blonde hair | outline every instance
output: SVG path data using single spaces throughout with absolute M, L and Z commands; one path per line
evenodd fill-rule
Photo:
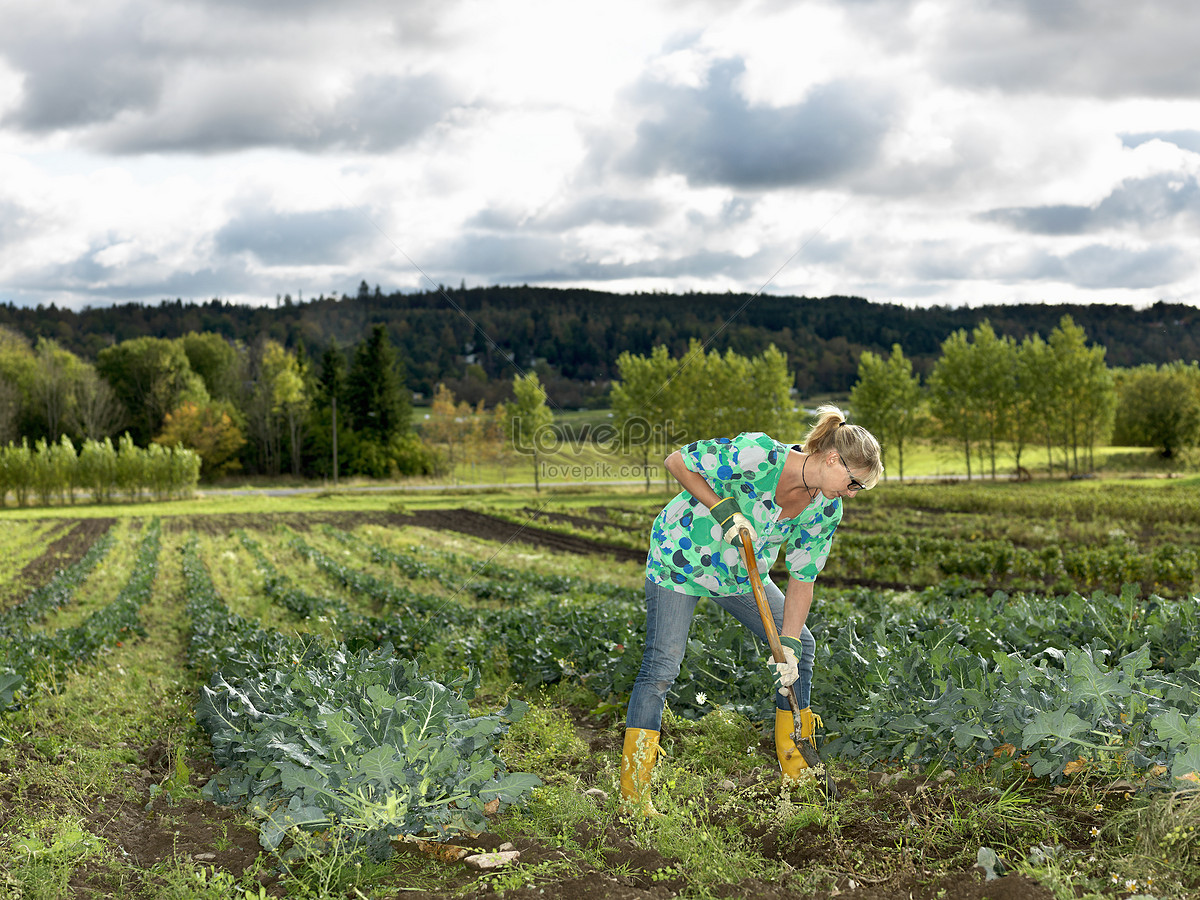
M 837 452 L 847 466 L 867 472 L 860 480 L 865 489 L 874 487 L 884 471 L 879 443 L 869 431 L 861 426 L 849 424 L 843 411 L 834 405 L 823 405 L 816 410 L 817 420 L 807 433 L 803 442 L 803 452 L 812 455 L 819 455 L 830 450 Z

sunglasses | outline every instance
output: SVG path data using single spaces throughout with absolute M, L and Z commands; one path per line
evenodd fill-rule
M 846 490 L 852 492 L 858 492 L 864 490 L 865 486 L 859 482 L 839 455 L 839 460 L 845 469 L 850 480 Z

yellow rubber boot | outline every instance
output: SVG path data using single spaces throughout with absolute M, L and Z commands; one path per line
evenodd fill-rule
M 625 733 L 620 774 L 620 788 L 623 805 L 627 811 L 647 817 L 660 815 L 654 808 L 650 799 L 651 774 L 658 754 L 660 731 L 629 727 Z
M 775 746 L 784 781 L 794 781 L 799 779 L 802 770 L 809 767 L 793 740 L 794 718 L 792 711 L 777 709 L 775 717 Z M 815 747 L 814 735 L 817 727 L 823 727 L 820 717 L 813 713 L 810 707 L 806 707 L 800 711 L 801 721 L 801 737 Z

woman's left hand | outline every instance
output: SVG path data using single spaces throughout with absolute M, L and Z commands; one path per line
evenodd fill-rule
M 769 663 L 778 692 L 786 697 L 789 687 L 799 679 L 798 660 L 796 654 L 790 647 L 784 647 L 783 652 L 786 659 L 782 662 L 778 662 L 772 659 Z

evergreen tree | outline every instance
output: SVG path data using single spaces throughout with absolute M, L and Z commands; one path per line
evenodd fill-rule
M 309 411 L 308 433 L 309 437 L 304 446 L 306 471 L 328 477 L 346 473 L 345 462 L 353 439 L 345 399 L 348 378 L 346 356 L 337 343 L 331 343 L 321 354 L 312 390 L 314 399 Z M 335 444 L 337 449 L 336 467 L 334 457 Z M 334 435 L 335 419 L 337 431 L 336 439 Z
M 404 368 L 388 336 L 386 326 L 377 323 L 366 339 L 357 345 L 347 381 L 346 394 L 348 419 L 353 430 L 380 444 L 386 444 L 409 430 L 411 422 L 411 403 L 405 385 Z

